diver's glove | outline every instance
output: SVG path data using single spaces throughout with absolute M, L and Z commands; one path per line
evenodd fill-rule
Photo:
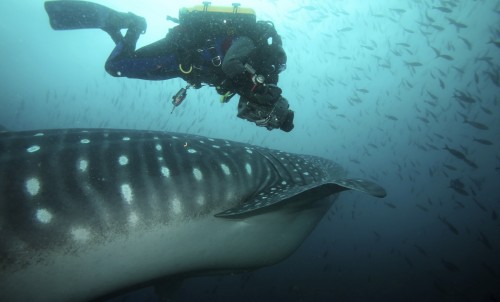
M 279 96 L 277 101 L 271 104 L 262 104 L 255 102 L 251 102 L 247 99 L 241 96 L 238 108 L 238 117 L 254 122 L 257 126 L 265 127 L 269 130 L 276 129 L 278 128 L 286 132 L 290 132 L 294 127 L 293 121 L 294 117 L 294 112 L 289 109 L 288 101 L 284 97 Z
M 273 84 L 269 84 L 265 85 L 261 85 L 256 89 L 254 89 L 254 93 L 252 97 L 252 101 L 253 100 L 259 104 L 266 105 L 270 106 L 273 105 L 280 100 L 282 91 L 279 87 Z

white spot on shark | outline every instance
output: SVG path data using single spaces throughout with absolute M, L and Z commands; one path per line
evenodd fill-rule
M 88 161 L 84 159 L 80 159 L 78 163 L 78 169 L 82 172 L 86 172 L 86 171 L 88 167 Z
M 71 233 L 72 236 L 75 241 L 84 242 L 89 240 L 90 238 L 90 231 L 85 228 L 79 227 L 77 228 L 72 228 Z
M 197 204 L 201 206 L 203 206 L 205 203 L 205 197 L 203 195 L 199 195 L 197 199 Z
M 288 183 L 286 181 L 281 181 L 283 182 L 280 184 L 285 185 Z
M 172 202 L 173 212 L 176 214 L 180 214 L 182 211 L 182 209 L 180 201 L 176 198 L 174 198 Z
M 309 176 L 309 172 L 304 172 L 303 175 L 308 176 Z
M 121 140 L 126 141 L 130 141 L 130 137 L 123 137 L 123 139 Z
M 161 170 L 162 175 L 168 178 L 170 177 L 170 170 L 166 167 L 162 167 Z
M 220 149 L 221 147 L 217 145 L 212 145 L 213 148 Z
M 129 184 L 122 184 L 121 187 L 121 193 L 123 198 L 127 204 L 131 204 L 131 203 L 133 200 L 133 193 L 131 188 Z
M 203 177 L 202 173 L 199 169 L 195 168 L 193 170 L 193 174 L 195 178 L 197 181 L 201 181 Z
M 250 164 L 248 163 L 246 163 L 245 168 L 245 169 L 247 173 L 247 174 L 251 175 L 252 173 L 252 168 Z
M 90 140 L 89 139 L 83 139 L 80 141 L 82 144 L 86 144 L 90 143 Z
M 249 149 L 246 149 L 246 153 L 247 151 L 250 155 L 251 153 L 252 155 L 253 151 Z
M 28 148 L 27 147 L 27 152 L 32 153 L 37 151 L 40 150 L 40 146 L 36 145 L 34 145 L 32 146 Z
M 157 151 L 161 151 L 162 150 L 162 146 L 160 144 L 156 144 L 155 148 L 156 148 Z
M 44 136 L 44 133 L 37 133 L 33 136 L 37 137 L 40 136 Z
M 38 211 L 37 209 L 36 216 L 37 220 L 42 223 L 50 223 L 50 220 L 51 222 L 53 216 L 48 210 L 44 209 L 39 209 Z
M 123 166 L 123 165 L 127 165 L 128 163 L 128 158 L 125 156 L 123 155 L 119 157 L 119 164 Z
M 228 166 L 224 164 L 221 164 L 221 167 L 225 175 L 229 176 L 231 173 L 231 172 Z
M 40 183 L 38 179 L 36 178 L 31 178 L 27 180 L 25 184 L 28 192 L 31 196 L 34 196 L 38 194 L 40 190 Z
M 131 212 L 128 218 L 129 225 L 134 226 L 136 225 L 139 220 L 139 219 L 136 213 L 135 212 Z
M 188 148 L 188 152 L 191 154 L 193 154 L 197 152 L 196 150 L 190 148 L 189 150 Z

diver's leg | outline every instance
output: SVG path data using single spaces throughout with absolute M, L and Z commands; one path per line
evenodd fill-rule
M 164 80 L 179 77 L 179 72 L 178 65 L 175 53 L 175 48 L 168 37 L 151 44 L 134 51 L 136 40 L 135 38 L 137 34 L 129 30 L 123 39 L 124 41 L 118 44 L 115 49 L 106 62 L 106 71 L 111 75 L 117 77 L 123 77 L 136 78 L 150 80 Z
M 135 15 L 131 13 L 126 14 L 122 13 L 116 14 L 114 18 L 109 19 L 106 26 L 101 28 L 108 33 L 116 44 L 116 45 L 106 62 L 105 67 L 106 71 L 110 74 L 117 77 L 124 76 L 136 77 L 134 75 L 130 75 L 125 65 L 131 65 L 129 64 L 124 64 L 125 61 L 131 61 L 136 57 L 135 52 L 137 42 L 141 34 L 144 33 L 147 26 L 144 18 Z M 119 25 L 124 23 L 125 17 L 128 21 L 128 29 L 124 37 L 121 33 Z

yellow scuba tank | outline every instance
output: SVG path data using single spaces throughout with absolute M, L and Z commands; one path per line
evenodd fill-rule
M 202 31 L 217 32 L 223 31 L 229 34 L 234 31 L 234 33 L 240 32 L 246 28 L 252 28 L 256 23 L 256 14 L 253 9 L 241 7 L 239 3 L 235 3 L 231 6 L 212 6 L 210 2 L 203 2 L 203 5 L 198 5 L 191 7 L 185 7 L 180 9 L 179 14 L 179 24 L 189 27 L 193 27 L 198 29 L 202 29 Z
M 255 16 L 256 15 L 254 10 L 250 8 L 246 8 L 242 7 L 239 3 L 233 3 L 232 6 L 212 6 L 210 2 L 205 1 L 202 5 L 197 5 L 192 7 L 186 8 L 181 8 L 181 11 L 185 13 L 196 12 L 206 12 L 223 13 L 240 14 L 251 15 Z

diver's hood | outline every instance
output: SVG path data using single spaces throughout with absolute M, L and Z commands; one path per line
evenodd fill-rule
M 264 58 L 268 58 L 268 61 L 277 65 L 286 65 L 287 59 L 287 57 L 285 52 L 281 45 L 273 44 L 265 46 L 264 46 L 262 51 L 264 55 Z
M 261 46 L 256 52 L 252 59 L 253 65 L 257 72 L 267 75 L 276 75 L 286 69 L 287 56 L 284 50 L 281 45 L 275 44 Z

